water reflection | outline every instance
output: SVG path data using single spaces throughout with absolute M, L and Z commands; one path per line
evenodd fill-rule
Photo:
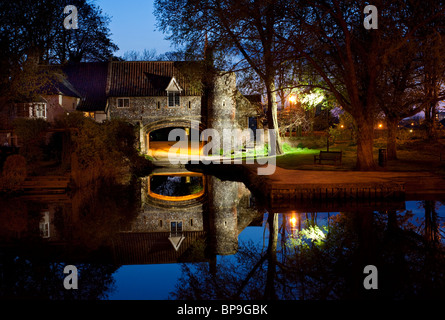
M 121 282 L 120 273 L 127 266 L 146 266 L 153 278 L 162 278 L 162 271 L 149 269 L 149 266 L 166 264 L 181 266 L 180 272 L 167 275 L 179 279 L 169 290 L 172 299 L 311 299 L 444 298 L 444 225 L 445 207 L 441 201 L 317 203 L 283 203 L 280 207 L 270 208 L 255 200 L 244 184 L 186 171 L 164 170 L 157 171 L 126 186 L 106 186 L 69 195 L 40 196 L 0 199 L 0 297 L 49 299 L 106 299 L 116 297 Z M 63 286 L 63 267 L 73 263 L 79 270 L 79 290 L 65 290 Z M 379 290 L 365 290 L 363 286 L 363 268 L 371 263 L 379 270 Z M 136 299 L 144 299 L 147 293 L 141 293 Z M 150 286 L 155 295 L 157 287 Z M 167 296 L 156 296 L 163 300 Z
M 346 299 L 444 299 L 445 274 L 444 243 L 443 239 L 445 214 L 442 201 L 417 201 L 406 203 L 411 207 L 398 210 L 386 210 L 382 207 L 367 211 L 366 206 L 360 210 L 330 213 L 289 211 L 284 213 L 270 213 L 265 215 L 264 224 L 265 231 L 263 241 L 259 243 L 250 242 L 240 243 L 236 259 L 222 259 L 216 267 L 216 272 L 201 264 L 184 266 L 180 283 L 172 296 L 177 299 L 273 299 L 303 300 Z M 378 290 L 366 290 L 363 285 L 365 276 L 364 267 L 371 264 L 378 268 Z M 193 279 L 203 279 L 198 283 L 190 284 Z
M 85 190 L 71 196 L 63 195 L 34 196 L 15 198 L 0 198 L 0 296 L 4 298 L 55 299 L 105 299 L 108 293 L 112 292 L 114 283 L 113 274 L 119 267 L 109 260 L 112 235 L 117 232 L 133 218 L 136 212 L 137 195 L 132 187 L 107 186 L 93 190 Z M 63 268 L 70 263 L 79 269 L 79 290 L 65 290 L 63 286 Z
M 205 188 L 205 179 L 204 174 L 188 172 L 159 172 L 157 173 L 152 173 L 147 179 L 149 196 L 162 200 L 171 201 L 182 201 L 199 198 L 204 195 Z
M 235 254 L 237 247 L 238 235 L 259 213 L 253 206 L 249 190 L 242 183 L 230 181 L 223 181 L 211 176 L 206 176 L 186 171 L 178 172 L 160 170 L 141 180 L 141 209 L 126 229 L 122 229 L 113 239 L 113 250 L 115 261 L 120 264 L 161 263 L 212 261 L 218 255 Z M 178 194 L 175 190 L 181 185 L 186 187 Z M 164 194 L 160 194 L 160 190 L 167 190 Z M 195 193 L 188 194 L 190 190 L 195 190 Z M 242 213 L 242 217 L 238 217 L 238 212 Z

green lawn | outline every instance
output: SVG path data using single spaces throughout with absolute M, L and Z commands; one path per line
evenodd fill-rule
M 430 144 L 420 140 L 410 141 L 400 142 L 398 149 L 398 160 L 388 161 L 387 166 L 380 170 L 397 171 L 429 171 L 445 175 L 445 141 L 440 141 L 434 144 Z M 355 169 L 356 159 L 356 147 L 347 142 L 340 143 L 330 147 L 330 151 L 343 151 L 342 165 L 334 165 L 328 162 L 322 165 L 314 164 L 314 155 L 318 154 L 321 150 L 326 150 L 326 147 L 315 149 L 306 149 L 292 148 L 287 145 L 282 146 L 285 154 L 277 157 L 277 166 L 287 169 L 314 170 L 331 170 L 342 171 Z M 378 165 L 378 156 L 380 148 L 385 148 L 385 141 L 381 139 L 375 141 L 374 150 L 374 159 Z M 443 160 L 440 162 L 440 153 L 443 149 Z

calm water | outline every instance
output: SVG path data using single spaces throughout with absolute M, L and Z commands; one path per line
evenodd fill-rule
M 4 298 L 113 300 L 216 299 L 220 300 L 239 299 L 317 300 L 332 299 L 443 299 L 445 284 L 444 224 L 445 210 L 443 199 L 425 201 L 348 203 L 316 203 L 284 204 L 279 208 L 268 208 L 255 199 L 242 183 L 220 180 L 214 177 L 187 173 L 173 173 L 160 171 L 129 186 L 109 186 L 95 190 L 85 190 L 72 195 L 42 196 L 0 199 L 0 296 Z M 74 265 L 78 271 L 78 290 L 64 289 L 65 265 Z M 363 271 L 368 264 L 376 267 L 376 289 L 364 289 L 364 282 L 368 274 Z

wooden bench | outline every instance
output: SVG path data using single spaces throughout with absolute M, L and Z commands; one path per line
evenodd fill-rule
M 321 164 L 321 161 L 324 160 L 330 161 L 334 161 L 334 162 L 336 165 L 339 160 L 341 166 L 342 160 L 342 151 L 320 151 L 320 154 L 318 155 L 314 155 L 314 164 L 318 161 L 319 164 Z

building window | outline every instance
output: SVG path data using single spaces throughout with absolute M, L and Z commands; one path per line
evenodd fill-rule
M 84 112 L 84 116 L 87 117 L 89 117 L 95 119 L 95 113 L 93 112 Z
M 49 238 L 50 236 L 50 224 L 49 211 L 44 211 L 41 219 L 39 223 L 40 235 L 43 238 Z
M 118 108 L 128 108 L 130 105 L 130 99 L 128 98 L 118 98 L 117 100 L 117 104 Z
M 182 221 L 172 221 L 171 224 L 171 235 L 181 235 L 183 230 L 182 229 Z
M 160 109 L 161 105 L 160 107 L 160 102 L 158 100 L 157 105 L 157 109 Z
M 31 104 L 29 108 L 29 118 L 39 118 L 46 119 L 47 115 L 47 108 L 46 103 L 40 103 L 38 104 Z
M 167 93 L 168 97 L 168 106 L 171 107 L 179 107 L 180 105 L 180 99 L 179 92 L 171 91 L 170 91 Z
M 189 101 L 188 104 L 188 108 L 191 109 L 191 101 Z

